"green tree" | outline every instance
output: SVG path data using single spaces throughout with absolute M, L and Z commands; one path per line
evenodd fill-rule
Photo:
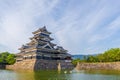
M 73 64 L 75 64 L 76 66 L 77 62 L 113 62 L 120 61 L 120 48 L 112 48 L 108 50 L 103 53 L 99 54 L 95 56 L 88 56 L 84 57 L 84 59 L 83 60 L 77 59 L 73 60 Z
M 0 53 L 0 63 L 3 64 L 14 64 L 15 62 L 15 55 L 13 54 L 8 53 L 10 52 L 4 52 Z
M 76 66 L 78 62 L 84 62 L 80 59 L 79 58 L 72 60 L 72 64 L 75 66 Z
M 6 59 L 9 54 L 8 52 L 2 52 L 0 58 L 0 59 L 2 62 L 0 63 L 7 63 L 6 60 Z
M 120 48 L 112 48 L 106 51 L 102 54 L 99 54 L 95 56 L 90 56 L 85 60 L 88 62 L 111 62 L 120 61 Z
M 15 55 L 13 54 L 9 54 L 6 59 L 7 63 L 10 64 L 14 64 L 16 60 L 15 59 Z
M 97 62 L 97 58 L 93 56 L 88 56 L 87 60 L 85 61 L 90 62 Z

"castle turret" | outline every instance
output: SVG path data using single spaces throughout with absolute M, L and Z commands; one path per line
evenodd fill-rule
M 65 64 L 68 62 L 70 63 L 71 61 L 71 55 L 66 52 L 69 52 L 62 47 L 58 46 L 57 47 L 56 44 L 55 44 L 50 41 L 54 40 L 54 39 L 50 37 L 51 32 L 48 32 L 48 31 L 45 26 L 43 28 L 39 28 L 39 29 L 31 33 L 34 35 L 34 36 L 29 39 L 32 40 L 28 43 L 24 45 L 23 44 L 21 48 L 20 49 L 19 47 L 20 53 L 17 54 L 17 58 L 16 58 L 18 62 L 21 61 L 35 59 L 38 61 L 42 62 L 40 63 L 42 66 L 39 67 L 42 68 L 43 65 L 42 64 L 46 63 L 47 64 L 50 66 L 51 65 L 47 63 L 52 62 L 56 63 L 55 64 L 54 65 L 54 67 L 51 68 L 56 68 L 55 67 L 55 65 L 56 64 L 56 67 L 58 63 Z M 45 67 L 47 68 L 47 65 Z M 55 49 L 55 45 L 56 46 L 56 47 Z M 42 60 L 43 62 L 40 61 Z M 48 67 L 49 68 L 50 68 L 52 67 Z

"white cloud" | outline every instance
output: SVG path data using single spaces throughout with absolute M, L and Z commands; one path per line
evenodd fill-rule
M 31 36 L 31 32 L 37 28 L 36 26 L 35 28 L 35 20 L 37 17 L 41 17 L 43 14 L 47 14 L 47 12 L 51 11 L 56 4 L 57 4 L 57 0 L 56 0 L 49 2 L 45 1 L 47 0 L 42 1 L 36 0 L 32 1 L 26 0 L 24 3 L 24 0 L 20 0 L 22 1 L 16 1 L 12 4 L 11 2 L 7 1 L 9 3 L 5 3 L 4 1 L 3 5 L 9 5 L 10 8 L 0 10 L 1 12 L 5 12 L 5 13 L 0 15 L 1 16 L 0 31 L 0 35 L 1 39 L 0 40 L 0 44 L 5 46 L 9 48 L 8 50 L 12 52 L 16 52 L 18 47 L 19 47 L 26 42 L 30 40 L 27 39 Z M 11 7 L 14 5 L 16 5 L 15 7 Z M 37 24 L 39 24 L 38 22 Z M 18 4 L 20 5 L 17 5 Z M 9 9 L 11 10 L 8 10 Z
M 92 9 L 90 11 L 87 9 L 90 9 L 91 5 L 92 2 L 88 4 L 87 3 L 85 4 L 83 3 L 85 7 L 81 10 L 80 8 L 82 6 L 78 6 L 77 10 L 76 8 L 75 10 L 74 7 L 66 11 L 66 12 L 62 19 L 61 18 L 59 23 L 61 27 L 62 26 L 63 26 L 61 30 L 56 33 L 56 37 L 57 36 L 60 43 L 58 44 L 64 45 L 70 52 L 75 53 L 82 53 L 80 54 L 87 53 L 87 54 L 94 53 L 99 53 L 109 48 L 106 44 L 102 43 L 103 40 L 105 40 L 105 41 L 110 38 L 111 38 L 115 35 L 116 31 L 116 30 L 120 30 L 119 23 L 119 16 L 118 19 L 112 20 L 114 17 L 118 16 L 120 11 L 116 9 L 120 8 L 119 7 L 118 3 L 117 5 L 110 6 L 113 4 L 105 1 L 100 1 L 102 2 L 97 3 L 97 6 L 96 4 L 92 4 Z M 110 27 L 113 27 L 114 25 L 114 29 L 110 30 Z M 112 47 L 113 45 L 109 46 Z M 79 8 L 80 10 L 78 10 Z M 86 15 L 83 15 L 84 14 Z
M 103 51 L 109 48 L 109 46 L 118 47 L 119 45 L 120 44 L 112 45 L 117 42 L 113 42 L 111 45 L 107 46 L 105 42 L 111 41 L 119 38 L 113 38 L 115 35 L 116 37 L 120 30 L 119 23 L 120 19 L 119 14 L 120 13 L 119 9 L 120 5 L 118 0 L 117 1 L 111 0 L 109 2 L 106 0 L 99 0 L 101 1 L 93 0 L 92 1 L 86 0 L 87 1 L 81 0 L 70 0 L 65 2 L 60 0 L 49 0 L 51 1 L 46 0 L 42 1 L 38 0 L 21 0 L 19 1 L 13 0 L 13 2 L 6 0 L 1 0 L 0 3 L 0 44 L 2 47 L 0 50 L 3 50 L 3 45 L 4 49 L 9 51 L 13 52 L 17 52 L 17 48 L 29 41 L 28 39 L 31 35 L 32 36 L 31 32 L 44 25 L 46 25 L 48 29 L 49 30 L 53 33 L 53 37 L 56 39 L 55 42 L 67 49 L 72 53 L 90 54 L 94 53 L 98 53 Z M 4 48 L 8 48 L 9 49 L 6 49 Z

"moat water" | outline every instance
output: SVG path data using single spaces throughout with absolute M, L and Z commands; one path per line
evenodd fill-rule
M 0 70 L 0 80 L 120 80 L 120 71 L 106 71 L 96 70 L 88 71 L 82 70 L 78 72 L 77 72 L 73 70 L 74 71 L 60 71 L 62 72 L 54 71 L 50 70 L 52 71 L 33 71 L 35 72 L 31 71 L 20 71 L 4 70 Z

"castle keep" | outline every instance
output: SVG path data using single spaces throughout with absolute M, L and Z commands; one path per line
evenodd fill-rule
M 34 35 L 34 36 L 29 39 L 32 40 L 28 43 L 24 45 L 23 44 L 21 48 L 19 48 L 20 52 L 16 55 L 16 63 L 12 66 L 16 69 L 31 69 L 35 70 L 52 69 L 58 69 L 59 66 L 60 68 L 61 69 L 72 69 L 73 67 L 73 65 L 71 63 L 71 55 L 66 52 L 68 51 L 63 48 L 64 47 L 58 46 L 57 45 L 51 42 L 54 39 L 50 37 L 51 32 L 48 31 L 44 25 L 44 27 L 37 30 L 31 33 Z

